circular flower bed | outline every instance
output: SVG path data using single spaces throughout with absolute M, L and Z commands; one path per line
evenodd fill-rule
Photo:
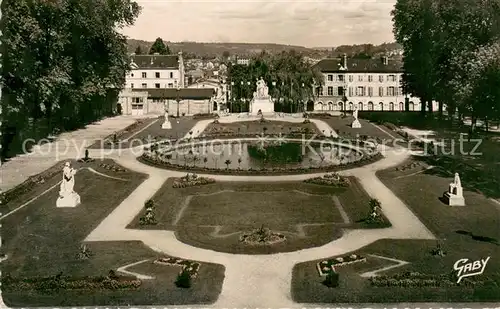
M 280 233 L 274 232 L 267 228 L 261 227 L 261 228 L 253 230 L 249 232 L 244 233 L 240 238 L 240 242 L 250 245 L 271 245 L 283 242 L 286 240 L 286 237 Z

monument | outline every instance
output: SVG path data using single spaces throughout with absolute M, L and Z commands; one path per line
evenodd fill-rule
M 458 173 L 455 173 L 454 179 L 453 183 L 450 183 L 448 191 L 444 193 L 443 197 L 447 204 L 451 206 L 465 206 L 465 201 L 463 195 L 463 187 L 462 189 L 460 178 Z
M 81 202 L 80 197 L 74 190 L 75 178 L 76 170 L 71 167 L 69 162 L 66 162 L 63 171 L 63 178 L 60 187 L 59 197 L 56 202 L 56 207 L 76 207 Z
M 164 115 L 165 119 L 164 123 L 162 125 L 162 129 L 172 129 L 172 127 L 168 117 L 169 115 L 168 116 L 168 112 L 166 109 Z
M 358 119 L 358 108 L 356 107 L 353 112 L 354 121 L 352 122 L 351 127 L 354 128 L 361 128 L 361 124 Z
M 268 92 L 268 88 L 264 80 L 261 78 L 257 83 L 257 89 L 253 94 L 253 98 L 250 104 L 250 112 L 252 115 L 256 115 L 260 112 L 262 115 L 269 114 L 274 114 L 274 103 L 271 98 Z

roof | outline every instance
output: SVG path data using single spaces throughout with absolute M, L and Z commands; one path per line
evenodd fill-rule
M 215 94 L 215 89 L 211 88 L 179 88 L 179 94 L 176 88 L 135 88 L 131 91 L 138 92 L 148 92 L 148 98 L 176 99 L 178 97 L 181 99 L 208 99 L 212 98 Z
M 339 70 L 342 64 L 342 59 L 338 58 L 330 58 L 328 59 L 324 59 L 318 62 L 314 67 L 318 67 L 321 72 L 326 73 L 338 73 L 342 72 L 361 73 L 399 73 L 403 72 L 402 66 L 402 62 L 398 60 L 392 59 L 388 59 L 387 64 L 383 63 L 382 59 L 361 59 L 347 58 L 347 70 L 345 71 Z
M 179 60 L 177 55 L 131 55 L 131 63 L 135 63 L 137 66 L 137 68 L 158 69 L 179 69 Z

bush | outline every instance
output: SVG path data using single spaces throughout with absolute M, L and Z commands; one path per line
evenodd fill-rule
M 338 287 L 339 285 L 339 275 L 338 273 L 334 271 L 330 271 L 323 282 L 323 284 L 330 288 Z
M 176 281 L 175 280 L 175 285 L 180 288 L 190 288 L 191 286 L 191 276 L 190 272 L 185 269 L 183 269 L 178 275 Z

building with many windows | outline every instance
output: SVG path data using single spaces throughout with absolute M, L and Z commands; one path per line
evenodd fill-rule
M 324 74 L 324 86 L 316 88 L 316 96 L 315 101 L 308 104 L 308 110 L 321 111 L 333 111 L 352 110 L 356 107 L 361 111 L 420 111 L 420 99 L 403 94 L 402 85 L 402 63 L 385 57 L 378 59 L 354 59 L 348 58 L 344 55 L 341 59 L 323 59 L 314 66 Z M 434 102 L 433 110 L 438 109 L 438 103 Z
M 212 103 L 216 92 L 212 89 L 187 88 L 184 63 L 181 51 L 176 55 L 132 55 L 130 59 L 130 64 L 131 70 L 126 76 L 125 88 L 120 92 L 118 103 L 121 106 L 122 114 L 135 115 L 139 116 L 149 114 L 155 114 L 162 115 L 166 110 L 175 115 L 179 112 L 179 114 L 191 115 L 198 113 L 207 113 L 212 111 L 214 105 Z

